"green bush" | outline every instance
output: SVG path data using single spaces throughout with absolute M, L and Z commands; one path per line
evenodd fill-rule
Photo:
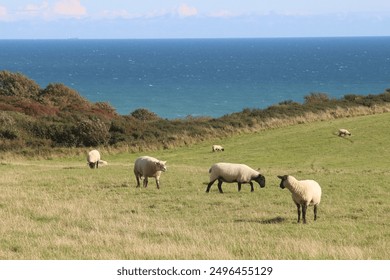
M 310 104 L 317 103 L 328 102 L 330 100 L 329 96 L 325 93 L 320 93 L 314 92 L 316 93 L 311 93 L 310 95 L 304 96 L 305 104 Z
M 32 80 L 23 75 L 19 73 L 13 73 L 6 71 L 0 71 L 0 95 L 7 96 L 12 96 L 24 98 L 29 98 L 37 100 L 40 90 L 39 85 Z
M 160 119 L 158 115 L 156 114 L 155 113 L 143 108 L 139 108 L 141 109 L 137 109 L 131 113 L 131 116 L 139 120 L 144 121 L 151 121 L 155 120 Z
M 83 146 L 90 147 L 102 145 L 107 145 L 109 141 L 110 137 L 109 128 L 104 122 L 97 118 L 92 119 L 85 119 L 79 122 L 74 128 L 74 134 L 77 140 L 76 146 Z
M 125 116 L 118 115 L 113 107 L 106 102 L 92 103 L 80 96 L 78 92 L 62 84 L 50 84 L 44 89 L 40 89 L 36 83 L 21 74 L 4 71 L 0 71 L 0 150 L 38 147 L 42 151 L 44 146 L 48 151 L 52 147 L 88 147 L 106 145 L 125 146 L 135 150 L 165 148 L 197 142 L 212 138 L 220 138 L 243 132 L 278 126 L 311 117 L 312 113 L 316 114 L 328 113 L 329 118 L 342 116 L 335 110 L 357 107 L 362 108 L 369 107 L 366 112 L 370 113 L 376 106 L 387 106 L 390 102 L 390 88 L 381 94 L 364 96 L 352 94 L 348 94 L 340 99 L 331 99 L 326 93 L 312 93 L 304 97 L 303 104 L 290 100 L 284 101 L 264 109 L 254 108 L 246 108 L 241 111 L 225 115 L 219 118 L 201 117 L 193 117 L 189 116 L 183 119 L 168 120 L 161 118 L 155 113 L 143 108 L 138 109 Z
M 16 122 L 14 118 L 7 112 L 0 112 L 0 138 L 3 138 L 11 140 L 18 138 L 18 132 L 16 126 Z

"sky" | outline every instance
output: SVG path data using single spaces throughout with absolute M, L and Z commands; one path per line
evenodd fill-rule
M 36 0 L 0 0 L 0 39 L 65 39 L 69 38 L 92 39 L 191 38 L 293 37 L 371 36 L 390 36 L 390 0 L 201 0 Z

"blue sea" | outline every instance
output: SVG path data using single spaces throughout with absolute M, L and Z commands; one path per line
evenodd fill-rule
M 332 97 L 340 97 L 346 94 L 378 94 L 390 87 L 390 37 L 352 37 L 348 38 L 284 38 L 240 39 L 99 40 L 0 40 L 0 70 L 19 72 L 34 80 L 43 88 L 50 83 L 62 83 L 76 90 L 83 96 L 92 102 L 107 101 L 122 115 L 128 114 L 138 108 L 146 108 L 164 118 L 183 118 L 187 116 L 208 116 L 217 117 L 247 108 L 264 108 L 288 99 L 303 103 L 304 96 L 314 92 L 326 93 Z

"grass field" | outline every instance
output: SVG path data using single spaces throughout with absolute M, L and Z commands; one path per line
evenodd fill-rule
M 0 259 L 390 259 L 390 253 L 390 144 L 390 113 L 384 114 L 297 125 L 237 136 L 217 142 L 225 147 L 225 152 L 211 153 L 211 141 L 184 148 L 163 150 L 146 154 L 168 161 L 168 171 L 161 176 L 161 190 L 156 189 L 154 180 L 150 180 L 148 188 L 135 188 L 136 182 L 132 170 L 134 159 L 142 154 L 117 154 L 102 149 L 102 157 L 109 162 L 108 166 L 94 170 L 88 169 L 84 156 L 43 160 L 6 157 L 0 163 Z M 246 163 L 255 169 L 259 168 L 266 178 L 266 188 L 260 189 L 257 184 L 255 192 L 251 193 L 249 185 L 245 185 L 239 194 L 236 184 L 223 184 L 224 194 L 220 194 L 215 183 L 209 194 L 205 193 L 209 166 L 218 161 Z M 279 188 L 280 182 L 276 175 L 292 174 L 299 179 L 312 178 L 322 185 L 323 195 L 316 222 L 313 221 L 313 208 L 309 207 L 306 225 L 296 223 L 296 208 L 292 201 L 290 192 Z M 335 133 L 341 127 L 349 129 L 353 135 L 348 138 L 337 137 Z

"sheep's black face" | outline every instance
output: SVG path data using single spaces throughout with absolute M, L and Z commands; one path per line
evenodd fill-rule
M 280 188 L 284 189 L 285 188 L 284 183 L 284 182 L 287 178 L 286 174 L 285 176 L 277 176 L 280 180 L 281 178 Z
M 259 174 L 259 175 L 256 179 L 256 180 L 259 184 L 261 188 L 264 188 L 265 186 L 265 177 L 263 175 Z
M 88 163 L 88 164 L 91 169 L 95 168 L 95 163 L 91 162 Z

